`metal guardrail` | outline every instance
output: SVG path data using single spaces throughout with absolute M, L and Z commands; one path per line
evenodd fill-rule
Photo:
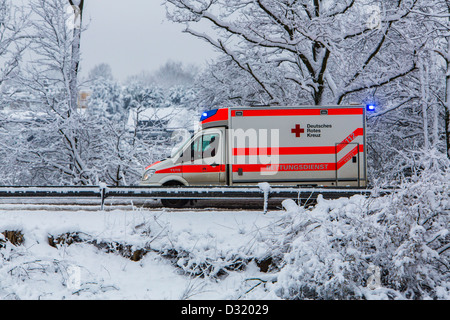
M 320 195 L 327 199 L 334 199 L 356 195 L 361 195 L 368 196 L 372 194 L 372 190 L 359 188 L 305 188 L 261 185 L 259 186 L 208 186 L 196 187 L 194 186 L 182 187 L 175 186 L 171 187 L 158 187 L 136 186 L 121 187 L 113 186 L 25 186 L 21 187 L 15 186 L 8 186 L 0 187 L 0 198 L 75 198 L 79 199 L 90 198 L 98 198 L 101 202 L 102 211 L 104 205 L 105 199 L 109 198 L 114 199 L 172 199 L 176 198 L 197 200 L 204 199 L 229 200 L 234 199 L 259 199 L 264 200 L 264 209 L 267 210 L 267 203 L 269 199 L 281 200 L 290 198 L 302 200 L 315 199 Z M 387 193 L 390 191 L 381 191 Z

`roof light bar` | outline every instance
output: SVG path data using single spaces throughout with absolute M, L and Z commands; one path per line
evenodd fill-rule
M 200 119 L 200 121 L 203 121 L 213 116 L 217 113 L 218 109 L 214 109 L 214 110 L 207 111 L 202 113 L 202 115 Z
M 372 112 L 376 110 L 376 105 L 372 103 L 366 105 L 366 110 L 370 112 Z

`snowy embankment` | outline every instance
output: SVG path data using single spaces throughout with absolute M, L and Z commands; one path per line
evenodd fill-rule
M 235 299 L 245 290 L 247 278 L 262 277 L 255 263 L 250 263 L 247 259 L 264 255 L 268 248 L 261 239 L 280 218 L 280 212 L 272 212 L 265 215 L 260 212 L 219 211 L 203 212 L 130 211 L 87 212 L 19 211 L 0 211 L 0 230 L 20 230 L 25 241 L 16 247 L 7 241 L 0 250 L 0 299 L 84 299 L 88 298 L 109 299 Z M 71 234 L 75 243 L 61 241 L 54 246 L 49 245 L 49 238 L 56 242 L 59 236 Z M 146 252 L 138 261 L 132 261 L 128 255 L 140 249 Z M 231 269 L 243 269 L 241 262 L 246 264 L 245 271 L 232 272 Z
M 268 299 L 450 299 L 449 262 L 449 174 L 428 174 L 424 179 L 409 182 L 392 195 L 376 198 L 357 196 L 335 200 L 318 199 L 317 205 L 309 208 L 300 207 L 290 200 L 284 201 L 282 211 L 241 211 L 173 212 L 161 210 L 107 211 L 50 211 L 0 210 L 0 299 Z

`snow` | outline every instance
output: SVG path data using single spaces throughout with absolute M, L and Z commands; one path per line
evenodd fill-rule
M 135 248 L 150 247 L 154 250 L 164 250 L 170 247 L 179 251 L 184 250 L 194 254 L 198 262 L 208 257 L 217 258 L 242 250 L 243 254 L 259 255 L 265 252 L 264 244 L 258 243 L 259 234 L 279 219 L 279 212 L 271 212 L 265 215 L 257 211 L 247 211 L 171 212 L 163 210 L 148 211 L 144 210 L 127 211 L 123 210 L 89 212 L 85 211 L 52 211 L 0 210 L 0 230 L 21 230 L 26 242 L 19 246 L 8 245 L 0 251 L 0 299 L 156 299 L 223 299 L 236 298 L 239 293 L 239 287 L 245 285 L 245 278 L 263 277 L 255 264 L 250 264 L 244 272 L 233 272 L 226 278 L 219 282 L 211 278 L 201 278 L 191 277 L 183 273 L 181 268 L 176 266 L 156 252 L 149 252 L 138 262 L 132 261 L 116 253 L 107 253 L 90 244 L 61 245 L 58 249 L 50 246 L 48 242 L 48 235 L 56 237 L 64 233 L 79 232 L 94 238 L 99 242 L 117 242 L 134 246 Z M 74 268 L 80 270 L 80 286 L 72 288 L 67 270 Z
M 159 208 L 121 207 L 108 207 L 108 211 L 96 210 L 77 210 L 68 205 L 69 210 L 52 209 L 50 204 L 33 211 L 30 204 L 0 204 L 0 300 L 7 299 L 191 299 L 214 300 L 247 299 L 258 300 L 283 299 L 450 299 L 450 283 L 448 275 L 450 194 L 448 181 L 450 170 L 443 173 L 427 171 L 421 178 L 406 183 L 393 193 L 382 197 L 356 196 L 331 200 L 319 196 L 314 206 L 299 206 L 291 199 L 283 200 L 281 209 L 239 210 L 204 209 L 200 212 L 189 209 L 168 210 Z M 23 243 L 15 243 L 10 231 L 20 231 L 16 240 L 24 239 Z M 270 186 L 261 183 L 259 189 L 268 191 Z

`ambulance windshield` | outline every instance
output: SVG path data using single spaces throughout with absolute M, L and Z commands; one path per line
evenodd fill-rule
M 179 144 L 175 146 L 172 150 L 170 157 L 171 158 L 172 158 L 182 151 L 185 146 L 192 141 L 192 138 L 194 134 L 191 135 L 191 136 L 183 141 Z

